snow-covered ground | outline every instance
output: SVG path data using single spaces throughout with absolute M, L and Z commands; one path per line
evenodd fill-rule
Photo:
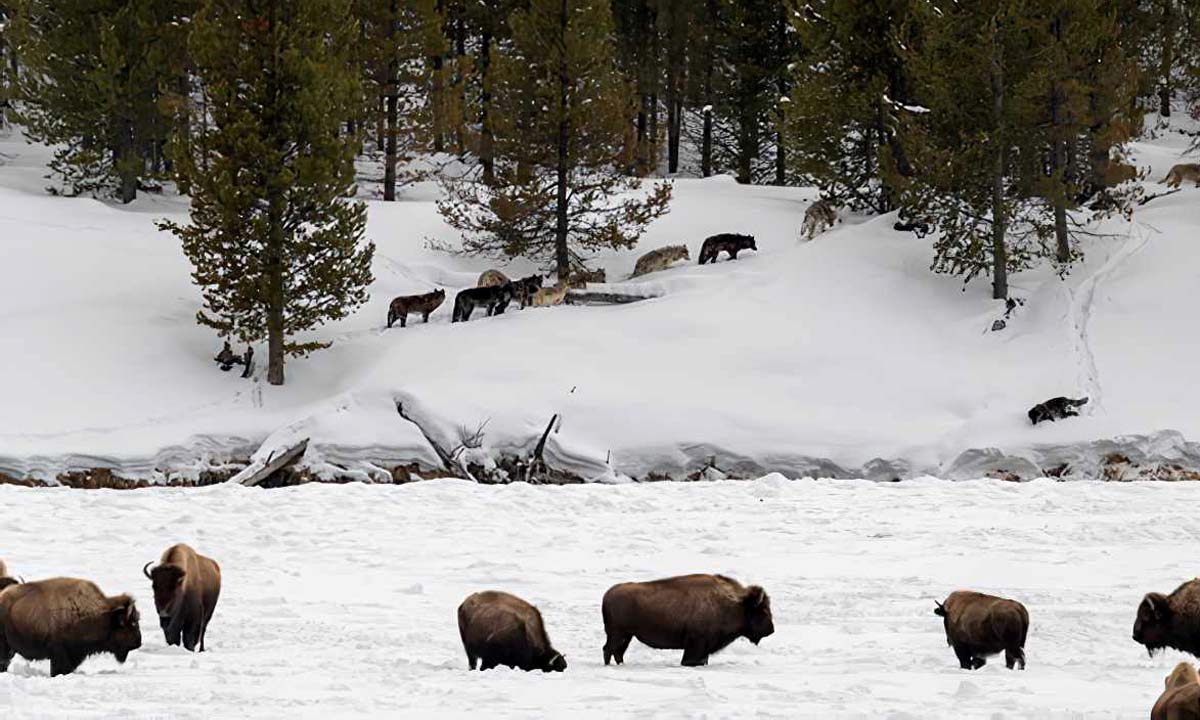
M 0 140 L 0 353 L 4 371 L 0 377 L 0 472 L 53 476 L 62 469 L 113 466 L 126 475 L 162 478 L 203 458 L 244 457 L 261 444 L 311 436 L 308 463 L 330 462 L 379 477 L 391 463 L 437 460 L 419 431 L 396 414 L 397 400 L 452 446 L 459 427 L 485 426 L 488 448 L 501 451 L 529 449 L 553 413 L 564 420 L 548 446 L 551 459 L 588 478 L 666 472 L 681 477 L 715 457 L 718 466 L 747 476 L 777 469 L 791 475 L 976 477 L 997 469 L 1028 477 L 1065 460 L 1092 476 L 1096 459 L 1111 451 L 1200 467 L 1200 383 L 1194 382 L 1200 335 L 1193 331 L 1200 294 L 1200 190 L 1189 188 L 1140 208 L 1133 222 L 1108 221 L 1082 242 L 1086 260 L 1061 281 L 1050 266 L 1012 278 L 1013 294 L 1026 302 L 1004 332 L 987 332 L 1003 309 L 983 280 L 963 290 L 960 279 L 930 273 L 931 241 L 891 230 L 894 216 L 849 221 L 811 243 L 797 242 L 798 229 L 813 190 L 738 186 L 729 177 L 677 181 L 671 213 L 653 225 L 637 251 L 601 254 L 595 261 L 613 281 L 627 278 L 639 253 L 666 244 L 687 243 L 693 262 L 635 280 L 624 287 L 663 297 L 624 306 L 532 309 L 450 325 L 452 296 L 494 263 L 431 250 L 428 243 L 457 241 L 435 212 L 436 184 L 412 186 L 400 203 L 371 202 L 368 235 L 378 246 L 370 302 L 352 317 L 314 332 L 335 347 L 288 364 L 286 387 L 269 387 L 262 366 L 250 382 L 215 368 L 216 337 L 193 320 L 201 302 L 176 239 L 155 229 L 156 218 L 185 219 L 185 199 L 145 196 L 130 207 L 46 195 L 45 148 L 26 145 L 14 131 Z M 391 297 L 445 287 L 449 297 L 427 325 L 382 329 Z M 1150 170 L 1149 189 L 1181 155 L 1189 138 L 1170 132 L 1134 146 L 1135 163 Z M 702 267 L 694 264 L 705 236 L 727 231 L 756 234 L 760 252 Z M 1092 397 L 1080 419 L 1031 427 L 1024 413 L 1031 405 L 1057 395 Z M 516 277 L 534 268 L 519 263 L 504 269 Z
M 775 475 L 758 481 L 562 487 L 482 486 L 451 480 L 396 486 L 312 485 L 273 492 L 226 486 L 195 490 L 87 491 L 0 487 L 0 555 L 25 579 L 65 575 L 93 578 L 107 593 L 133 592 L 143 613 L 144 646 L 120 666 L 110 657 L 92 658 L 73 676 L 50 679 L 48 664 L 17 659 L 0 681 L 0 716 L 15 718 L 595 717 L 984 718 L 1145 718 L 1172 666 L 1186 657 L 1172 651 L 1151 659 L 1130 637 L 1137 604 L 1146 591 L 1168 592 L 1196 573 L 1198 484 L 1190 483 L 1076 483 L 789 481 Z M 680 653 L 632 645 L 623 666 L 603 666 L 600 597 L 612 583 L 691 572 L 721 572 L 768 589 L 777 631 L 756 647 L 740 639 L 700 670 L 679 667 Z M 541 607 L 551 639 L 570 663 L 566 673 L 467 672 L 454 612 L 467 593 L 488 588 L 512 591 Z M 152 592 L 140 568 L 175 541 L 187 541 L 223 564 L 224 590 L 202 656 L 166 647 L 153 619 Z M 1001 593 L 1026 603 L 1031 616 L 1027 671 L 1007 671 L 998 657 L 976 672 L 959 670 L 933 603 L 958 587 Z

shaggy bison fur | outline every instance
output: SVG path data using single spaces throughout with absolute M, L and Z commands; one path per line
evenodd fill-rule
M 1151 720 L 1200 720 L 1200 679 L 1194 666 L 1186 662 L 1180 662 L 1165 680 L 1165 689 L 1156 702 L 1151 712 Z
M 71 673 L 89 656 L 104 653 L 112 653 L 122 664 L 130 652 L 141 647 L 139 615 L 132 597 L 128 595 L 106 596 L 94 583 L 65 577 L 14 585 L 0 593 L 0 672 L 5 671 L 16 653 L 30 661 L 50 659 L 52 677 Z
M 536 670 L 562 672 L 567 666 L 564 656 L 552 647 L 538 609 L 520 598 L 504 592 L 486 591 L 470 595 L 458 608 L 458 623 L 461 637 L 471 670 L 475 669 L 478 662 L 482 671 L 502 665 L 527 671 Z
M 728 253 L 731 260 L 736 260 L 739 252 L 748 249 L 757 251 L 756 242 L 753 236 L 737 234 L 719 234 L 707 238 L 703 243 L 699 258 L 700 265 L 716 261 L 720 252 L 724 251 Z
M 1150 655 L 1163 648 L 1173 648 L 1200 657 L 1200 579 L 1194 579 L 1181 585 L 1169 595 L 1150 593 L 1145 595 L 1138 608 L 1133 631 L 1133 640 L 1145 646 Z
M 510 282 L 509 278 L 499 270 L 490 269 L 483 272 L 478 279 L 477 283 L 477 287 L 492 287 L 504 285 Z
M 943 618 L 948 645 L 952 646 L 962 669 L 978 669 L 986 664 L 986 657 L 1004 651 L 1006 666 L 1011 670 L 1019 663 L 1021 670 L 1025 669 L 1026 662 L 1023 648 L 1026 640 L 1029 624 L 1028 612 L 1022 604 L 1013 600 L 970 591 L 955 591 L 942 603 L 938 603 L 934 613 Z
M 739 637 L 745 637 L 755 644 L 774 632 L 770 601 L 766 592 L 759 586 L 744 587 L 733 579 L 719 575 L 695 574 L 646 582 L 618 584 L 609 589 L 603 597 L 602 614 L 607 640 L 603 649 L 605 665 L 615 658 L 618 665 L 623 663 L 625 651 L 634 637 L 647 646 L 658 649 L 683 649 L 682 666 L 706 666 L 710 655 L 719 651 Z
M 206 632 L 221 591 L 221 574 L 219 565 L 211 559 L 197 553 L 186 544 L 175 544 L 162 554 L 159 564 L 150 570 L 149 564 L 142 570 L 152 584 L 159 621 L 168 645 L 183 645 L 189 652 L 197 648 L 204 653 Z
M 427 323 L 430 316 L 445 300 L 445 289 L 438 289 L 432 292 L 420 295 L 394 297 L 389 307 L 387 322 L 387 327 L 391 328 L 394 322 L 398 319 L 402 328 L 406 327 L 406 321 L 408 313 L 420 313 L 423 317 L 423 321 Z

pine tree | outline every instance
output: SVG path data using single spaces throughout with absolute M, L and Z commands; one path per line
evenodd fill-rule
M 359 139 L 341 131 L 360 109 L 361 92 L 349 51 L 357 32 L 348 0 L 210 0 L 195 17 L 191 47 L 200 80 L 206 89 L 212 128 L 177 154 L 192 184 L 191 220 L 186 226 L 168 221 L 161 226 L 180 238 L 205 302 L 197 321 L 249 344 L 267 338 L 269 383 L 283 384 L 285 355 L 302 355 L 327 345 L 315 340 L 294 341 L 294 335 L 343 317 L 366 300 L 374 245 L 362 243 L 366 219 L 365 207 L 354 200 L 354 159 Z
M 439 208 L 447 222 L 464 233 L 464 247 L 468 252 L 525 256 L 552 261 L 561 281 L 566 279 L 583 252 L 604 248 L 632 248 L 647 224 L 666 212 L 671 193 L 670 183 L 659 183 L 646 198 L 627 195 L 641 184 L 617 172 L 628 121 L 635 115 L 631 90 L 614 66 L 613 19 L 607 0 L 531 0 L 527 9 L 517 11 L 511 16 L 512 46 L 493 58 L 494 98 L 492 116 L 497 154 L 494 184 L 466 181 L 454 183 Z
M 155 169 L 169 130 L 162 106 L 163 88 L 171 87 L 184 71 L 186 21 L 197 3 L 187 0 L 104 0 L 92 3 L 71 3 L 48 0 L 18 0 L 11 33 L 25 70 L 19 76 L 20 120 L 31 140 L 59 146 L 49 168 L 62 180 L 68 194 L 110 193 L 126 204 L 136 197 L 139 177 Z
M 900 131 L 901 115 L 911 100 L 911 84 L 902 53 L 906 43 L 918 41 L 913 0 L 828 0 L 809 2 L 793 1 L 793 18 L 805 55 L 794 67 L 787 122 L 787 148 L 792 152 L 792 165 L 821 189 L 823 194 L 840 204 L 882 212 L 895 209 L 904 179 L 913 173 Z

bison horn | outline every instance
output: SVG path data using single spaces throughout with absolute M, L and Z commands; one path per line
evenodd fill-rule
M 148 569 L 152 563 L 152 561 L 146 564 L 143 569 L 143 574 L 149 579 L 153 579 Z

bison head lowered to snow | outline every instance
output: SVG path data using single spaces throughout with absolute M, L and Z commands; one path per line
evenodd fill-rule
M 682 664 L 686 666 L 707 665 L 709 655 L 722 649 L 739 637 L 745 637 L 755 644 L 774 632 L 770 601 L 766 592 L 759 586 L 745 587 L 733 579 L 719 575 L 697 574 L 646 582 L 617 584 L 603 597 L 602 612 L 607 639 L 603 649 L 606 666 L 613 658 L 620 665 L 632 637 L 655 649 L 683 649 Z
M 475 670 L 477 662 L 481 662 L 480 670 L 488 670 L 499 665 L 518 668 L 527 671 L 538 669 L 544 672 L 562 672 L 567 666 L 564 656 L 553 648 L 547 635 L 541 615 L 537 608 L 520 598 L 504 592 L 488 591 L 471 594 L 458 608 L 458 620 L 460 634 L 471 670 Z
M 1194 579 L 1183 584 L 1170 594 L 1152 593 L 1145 595 L 1138 608 L 1133 631 L 1133 640 L 1145 646 L 1151 656 L 1158 650 L 1169 647 L 1200 657 L 1200 579 Z
M 161 557 L 160 564 L 151 569 L 148 564 L 142 571 L 152 582 L 156 608 L 166 641 L 170 645 L 183 645 L 188 651 L 194 651 L 198 645 L 201 652 L 205 649 L 205 635 L 220 594 L 221 576 L 219 565 L 211 559 L 197 553 L 186 544 L 177 544 L 167 549 Z
M 1007 668 L 1012 669 L 1019 663 L 1021 669 L 1025 668 L 1024 646 L 1029 626 L 1029 616 L 1024 606 L 1017 601 L 970 591 L 955 591 L 943 603 L 936 603 L 935 614 L 943 618 L 948 645 L 952 646 L 962 669 L 977 669 L 986 663 L 986 656 L 1004 651 Z
M 89 656 L 109 652 L 122 664 L 130 652 L 141 647 L 139 615 L 132 597 L 128 595 L 107 596 L 92 582 L 71 578 L 55 578 L 12 586 L 0 593 L 0 672 L 5 671 L 14 655 L 18 654 L 29 660 L 51 660 L 51 676 L 70 674 Z

